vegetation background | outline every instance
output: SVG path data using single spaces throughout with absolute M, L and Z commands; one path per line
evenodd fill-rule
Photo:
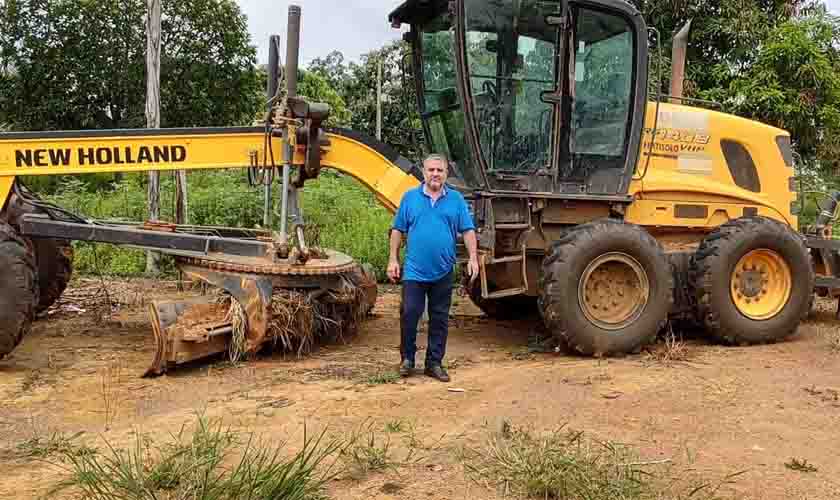
M 671 38 L 686 21 L 693 20 L 688 53 L 686 96 L 720 102 L 723 110 L 790 130 L 798 156 L 798 175 L 802 192 L 836 189 L 840 167 L 840 21 L 818 0 L 634 0 L 652 28 L 651 91 L 668 92 Z M 137 128 L 145 125 L 145 37 L 144 0 L 0 0 L 0 126 L 7 130 L 52 130 Z M 244 15 L 233 0 L 185 0 L 163 3 L 161 107 L 162 127 L 249 125 L 262 114 L 266 76 L 249 35 Z M 376 135 L 376 66 L 382 61 L 384 86 L 383 139 L 408 158 L 416 161 L 425 148 L 410 78 L 403 79 L 402 62 L 409 52 L 405 42 L 393 42 L 362 56 L 359 61 L 347 61 L 339 50 L 314 60 L 300 71 L 299 94 L 332 104 L 332 124 Z M 382 279 L 387 258 L 387 231 L 391 218 L 370 192 L 351 178 L 329 172 L 305 187 L 301 201 L 308 221 L 320 225 L 320 243 L 373 264 Z M 90 217 L 139 221 L 145 219 L 145 174 L 31 177 L 24 181 L 39 194 Z M 262 189 L 248 185 L 245 170 L 189 173 L 190 202 L 189 223 L 258 227 L 262 218 Z M 77 242 L 77 272 L 127 276 L 143 274 L 146 262 L 141 251 Z M 173 219 L 174 183 L 171 174 L 162 174 L 162 216 Z M 805 197 L 804 223 L 815 216 L 815 197 Z

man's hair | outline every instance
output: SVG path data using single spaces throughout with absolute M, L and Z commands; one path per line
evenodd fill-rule
M 423 159 L 422 164 L 425 169 L 427 162 L 434 161 L 440 161 L 448 169 L 449 165 L 448 161 L 445 155 L 436 153 L 433 153 L 428 155 Z

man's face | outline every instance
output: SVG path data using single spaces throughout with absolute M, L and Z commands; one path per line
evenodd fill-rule
M 446 181 L 448 176 L 447 167 L 441 160 L 429 160 L 424 165 L 424 179 L 426 184 L 430 190 L 435 191 L 441 190 Z

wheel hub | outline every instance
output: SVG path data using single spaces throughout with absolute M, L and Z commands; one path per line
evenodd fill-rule
M 737 262 L 731 276 L 731 297 L 736 308 L 746 317 L 756 320 L 765 320 L 773 317 L 781 311 L 790 298 L 792 286 L 792 275 L 789 267 L 783 258 L 777 253 L 768 249 L 758 249 L 747 253 Z
M 647 275 L 640 264 L 631 256 L 617 252 L 601 255 L 590 263 L 584 272 L 579 287 L 579 302 L 586 317 L 593 323 L 602 328 L 609 330 L 618 330 L 630 324 L 640 316 L 648 300 L 650 292 Z

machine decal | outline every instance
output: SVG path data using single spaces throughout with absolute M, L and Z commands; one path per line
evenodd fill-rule
M 103 166 L 129 164 L 182 163 L 186 161 L 187 157 L 186 147 L 179 145 L 162 145 L 160 146 L 140 146 L 135 148 L 131 146 L 120 147 L 78 148 L 48 148 L 15 150 L 15 164 L 17 168 L 38 167 L 65 167 L 73 164 L 94 166 Z
M 712 175 L 714 162 L 712 158 L 703 154 L 692 154 L 680 154 L 678 157 L 677 171 L 683 173 L 698 175 Z

